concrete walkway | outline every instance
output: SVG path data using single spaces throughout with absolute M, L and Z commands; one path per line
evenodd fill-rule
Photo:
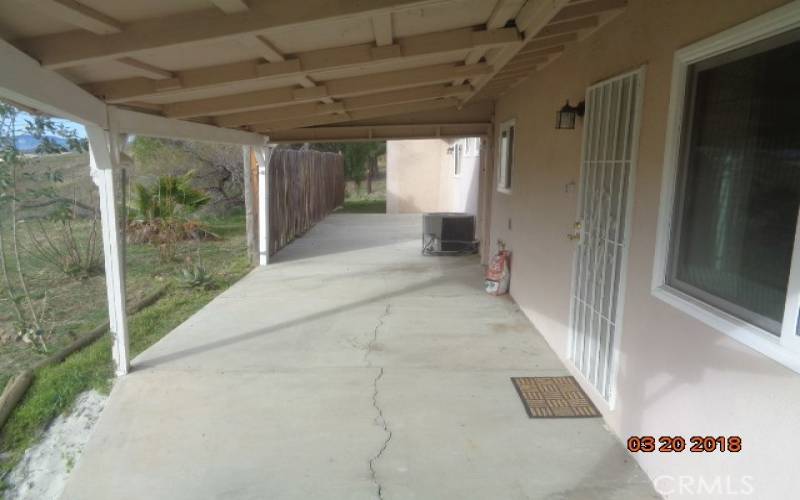
M 117 383 L 86 451 L 70 479 L 63 498 L 80 500 L 135 499 L 595 499 L 636 500 L 657 498 L 648 481 L 600 419 L 529 419 L 508 377 L 568 374 L 560 362 L 510 299 L 488 297 L 482 290 L 482 269 L 476 257 L 438 258 L 420 256 L 420 216 L 333 215 L 280 253 L 269 267 L 255 270 L 135 360 L 133 373 Z

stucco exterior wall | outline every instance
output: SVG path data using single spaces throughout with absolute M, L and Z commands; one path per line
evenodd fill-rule
M 430 139 L 432 140 L 387 141 L 387 213 L 413 213 L 443 211 L 450 212 L 464 212 L 478 215 L 478 191 L 480 167 L 480 155 L 465 155 L 463 140 Z M 459 175 L 454 174 L 454 145 L 460 142 L 462 146 L 461 153 L 461 170 Z
M 388 214 L 429 212 L 439 210 L 439 190 L 442 149 L 444 145 L 443 141 L 437 139 L 426 140 L 388 141 L 386 158 L 387 164 L 386 174 L 387 194 L 387 206 L 386 210 Z
M 773 499 L 797 497 L 796 450 L 800 448 L 800 434 L 794 431 L 800 410 L 800 375 L 652 296 L 651 287 L 673 57 L 674 51 L 788 2 L 782 0 L 630 0 L 627 11 L 587 39 L 572 46 L 560 57 L 497 101 L 494 123 L 516 118 L 516 157 L 511 194 L 492 192 L 491 242 L 502 237 L 513 251 L 511 294 L 560 357 L 567 358 L 569 300 L 574 243 L 566 238 L 576 217 L 580 159 L 582 134 L 580 118 L 576 130 L 554 130 L 555 113 L 568 98 L 573 104 L 582 100 L 587 86 L 646 64 L 638 161 L 635 172 L 635 191 L 620 348 L 621 354 L 616 403 L 613 409 L 595 398 L 609 425 L 623 441 L 632 435 L 740 435 L 745 445 L 741 453 L 634 454 L 645 470 L 663 489 L 678 485 L 668 477 L 729 478 L 734 486 L 741 486 L 742 478 L 752 477 L 753 498 Z M 598 467 L 603 468 L 603 456 L 598 456 Z

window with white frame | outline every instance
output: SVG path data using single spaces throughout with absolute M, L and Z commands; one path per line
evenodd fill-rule
M 460 176 L 462 168 L 462 163 L 463 147 L 461 141 L 459 141 L 454 144 L 453 148 L 454 168 L 453 173 L 456 177 Z
M 464 157 L 475 157 L 479 156 L 480 152 L 480 137 L 470 137 L 465 139 L 464 152 Z
M 512 173 L 514 164 L 515 124 L 515 120 L 510 120 L 501 124 L 499 132 L 498 146 L 499 158 L 498 181 L 498 191 L 509 193 L 511 192 Z
M 800 10 L 795 6 L 793 12 L 783 13 L 783 29 L 778 29 L 771 14 L 677 52 L 664 180 L 667 206 L 662 207 L 653 293 L 707 323 L 800 371 L 800 326 L 797 321 L 800 308 L 800 256 L 798 224 L 800 201 L 800 53 Z

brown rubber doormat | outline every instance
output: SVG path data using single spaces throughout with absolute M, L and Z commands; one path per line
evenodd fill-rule
M 512 377 L 511 381 L 516 389 L 530 418 L 576 418 L 599 417 L 600 413 L 572 376 L 563 376 L 561 377 Z

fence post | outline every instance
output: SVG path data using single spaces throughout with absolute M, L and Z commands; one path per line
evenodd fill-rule
M 253 199 L 252 162 L 253 146 L 243 146 L 243 192 L 245 205 L 246 227 L 246 244 L 248 257 L 251 263 L 256 263 L 258 251 L 257 249 L 256 216 Z

